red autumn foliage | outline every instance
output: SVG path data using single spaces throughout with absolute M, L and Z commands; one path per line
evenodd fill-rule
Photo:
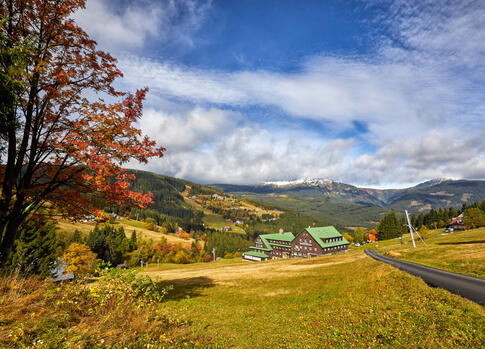
M 116 65 L 116 59 L 106 53 L 96 49 L 96 44 L 72 19 L 72 13 L 85 6 L 85 0 L 0 0 L 0 16 L 6 20 L 0 23 L 0 38 L 3 52 L 17 52 L 15 56 L 6 54 L 0 58 L 2 84 L 11 77 L 18 82 L 15 94 L 1 100 L 2 121 L 0 150 L 1 154 L 0 179 L 1 192 L 0 213 L 0 261 L 5 258 L 15 239 L 19 228 L 29 216 L 47 202 L 59 212 L 70 217 L 78 217 L 94 212 L 93 201 L 145 207 L 152 202 L 151 194 L 142 194 L 129 190 L 130 182 L 134 177 L 123 169 L 122 165 L 132 159 L 145 163 L 152 157 L 162 157 L 165 148 L 157 147 L 153 141 L 143 136 L 135 124 L 142 114 L 143 101 L 147 92 L 145 88 L 129 94 L 115 90 L 112 82 L 123 75 Z M 101 97 L 91 100 L 88 96 L 104 96 L 113 103 L 107 103 Z

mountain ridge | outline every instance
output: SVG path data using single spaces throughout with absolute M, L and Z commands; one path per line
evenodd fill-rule
M 485 180 L 459 180 L 444 178 L 436 178 L 408 188 L 394 189 L 385 189 L 363 188 L 328 179 L 305 179 L 280 182 L 275 186 L 274 182 L 257 184 L 252 186 L 248 185 L 216 184 L 211 186 L 228 193 L 274 204 L 284 208 L 298 209 L 302 212 L 322 219 L 334 221 L 347 226 L 374 226 L 386 212 L 407 210 L 412 213 L 426 212 L 432 208 L 438 209 L 452 207 L 459 208 L 465 203 L 485 200 Z
M 262 194 L 281 194 L 286 195 L 292 192 L 298 192 L 298 194 L 304 196 L 312 191 L 317 191 L 330 199 L 335 201 L 368 205 L 376 205 L 382 207 L 387 207 L 396 201 L 410 193 L 430 189 L 437 186 L 448 185 L 454 185 L 462 183 L 479 183 L 480 186 L 485 186 L 485 180 L 471 180 L 461 179 L 439 178 L 429 180 L 410 187 L 395 189 L 391 188 L 387 189 L 378 189 L 353 185 L 330 179 L 316 178 L 304 178 L 300 179 L 283 181 L 269 181 L 251 185 L 219 184 L 213 184 L 209 186 L 224 190 L 226 192 L 248 192 Z M 429 195 L 451 196 L 452 193 L 438 191 Z M 472 198 L 474 193 L 470 193 Z M 468 199 L 461 201 L 466 202 Z

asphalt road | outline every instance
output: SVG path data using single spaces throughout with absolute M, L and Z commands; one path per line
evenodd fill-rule
M 365 253 L 369 256 L 379 261 L 382 261 L 408 273 L 421 278 L 429 285 L 445 289 L 453 293 L 469 299 L 485 307 L 485 279 L 459 274 L 442 270 L 410 262 L 399 260 L 382 255 L 372 250 L 365 250 Z

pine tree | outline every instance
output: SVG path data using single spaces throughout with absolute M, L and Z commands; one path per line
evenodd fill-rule
M 450 220 L 458 216 L 458 212 L 454 207 L 450 207 L 448 211 L 448 219 Z
M 55 266 L 57 257 L 56 252 L 58 242 L 55 231 L 55 225 L 51 223 L 39 222 L 33 220 L 26 225 L 21 231 L 18 239 L 16 240 L 13 252 L 11 254 L 6 268 L 17 272 L 25 276 L 35 274 L 43 278 L 49 276 L 51 271 Z
M 403 230 L 400 221 L 395 212 L 391 212 L 382 218 L 381 222 L 378 226 L 379 238 L 381 240 L 385 240 L 398 237 L 402 234 Z
M 137 235 L 135 230 L 133 230 L 130 240 L 130 250 L 133 251 L 137 249 Z
M 83 242 L 84 244 L 84 240 L 81 233 L 77 228 L 72 235 L 69 238 L 66 244 L 66 246 L 68 246 L 72 243 L 74 242 L 82 244 Z

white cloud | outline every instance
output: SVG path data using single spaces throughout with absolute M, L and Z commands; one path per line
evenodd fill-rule
M 167 148 L 165 156 L 158 160 L 152 160 L 148 166 L 143 165 L 143 168 L 176 176 L 209 183 L 221 182 L 228 183 L 251 183 L 260 182 L 270 178 L 324 177 L 344 179 L 346 161 L 352 159 L 345 153 L 357 144 L 354 139 L 328 141 L 322 140 L 310 132 L 296 129 L 289 132 L 285 130 L 267 130 L 253 124 L 240 124 L 244 117 L 239 113 L 215 108 L 205 109 L 197 107 L 177 113 L 168 114 L 152 109 L 146 109 L 140 125 L 145 133 Z M 132 162 L 131 167 L 139 166 Z
M 153 109 L 146 109 L 140 123 L 142 130 L 149 136 L 168 149 L 168 154 L 181 152 L 202 147 L 206 144 L 211 142 L 216 138 L 225 133 L 234 129 L 241 118 L 240 114 L 235 112 L 222 110 L 214 108 L 204 109 L 197 107 L 183 114 L 179 113 L 175 114 L 169 114 Z
M 205 18 L 206 13 L 211 5 L 211 1 L 183 0 L 151 1 L 143 0 L 132 2 L 129 6 L 124 6 L 117 1 L 109 0 L 88 0 L 85 8 L 74 14 L 73 19 L 93 38 L 97 41 L 101 48 L 110 51 L 115 51 L 119 50 L 128 51 L 142 48 L 148 39 L 160 43 L 175 42 L 186 45 L 193 46 L 191 35 L 199 29 Z

